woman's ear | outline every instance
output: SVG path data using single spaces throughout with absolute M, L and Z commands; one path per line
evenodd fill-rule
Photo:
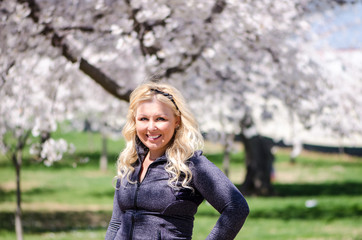
M 181 118 L 182 117 L 178 116 L 176 118 L 176 129 L 178 129 L 180 127 L 181 123 Z

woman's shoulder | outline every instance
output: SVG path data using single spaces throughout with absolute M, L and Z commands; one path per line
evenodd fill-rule
M 203 151 L 202 150 L 199 150 L 195 151 L 193 155 L 189 160 L 189 162 L 193 162 L 197 161 L 195 162 L 202 160 L 200 159 L 207 158 L 203 155 Z
M 202 150 L 198 150 L 194 152 L 193 156 L 189 159 L 190 167 L 201 166 L 213 165 L 213 163 L 207 159 L 208 158 L 204 155 Z

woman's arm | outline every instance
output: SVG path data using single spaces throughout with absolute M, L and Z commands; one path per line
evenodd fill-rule
M 193 182 L 195 187 L 214 208 L 221 214 L 216 224 L 206 239 L 210 240 L 223 239 L 223 240 L 234 239 L 242 227 L 249 212 L 249 207 L 244 197 L 231 181 L 227 178 L 223 172 L 205 157 L 199 154 L 197 155 L 190 161 L 194 164 L 191 167 L 193 174 Z
M 113 210 L 111 219 L 106 233 L 105 240 L 111 240 L 115 239 L 115 237 L 121 225 L 121 215 L 122 213 L 119 207 L 117 194 L 118 196 L 118 190 L 120 186 L 120 183 L 119 178 L 117 181 L 116 188 L 114 196 L 113 206 Z

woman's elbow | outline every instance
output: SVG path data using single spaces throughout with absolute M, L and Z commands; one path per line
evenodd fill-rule
M 245 220 L 249 214 L 250 213 L 250 209 L 248 204 L 244 197 L 242 197 L 238 202 L 237 207 L 238 211 L 237 209 L 239 216 L 240 216 Z

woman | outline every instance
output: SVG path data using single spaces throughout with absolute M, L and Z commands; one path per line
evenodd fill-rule
M 233 239 L 241 228 L 249 212 L 247 202 L 238 190 L 223 173 L 197 149 L 204 143 L 196 122 L 179 91 L 169 85 L 157 83 L 146 83 L 135 89 L 131 95 L 127 122 L 122 132 L 127 143 L 118 160 L 118 174 L 112 216 L 105 239 L 191 239 L 192 235 L 194 216 L 199 206 L 205 198 L 221 215 L 216 224 L 206 239 Z

